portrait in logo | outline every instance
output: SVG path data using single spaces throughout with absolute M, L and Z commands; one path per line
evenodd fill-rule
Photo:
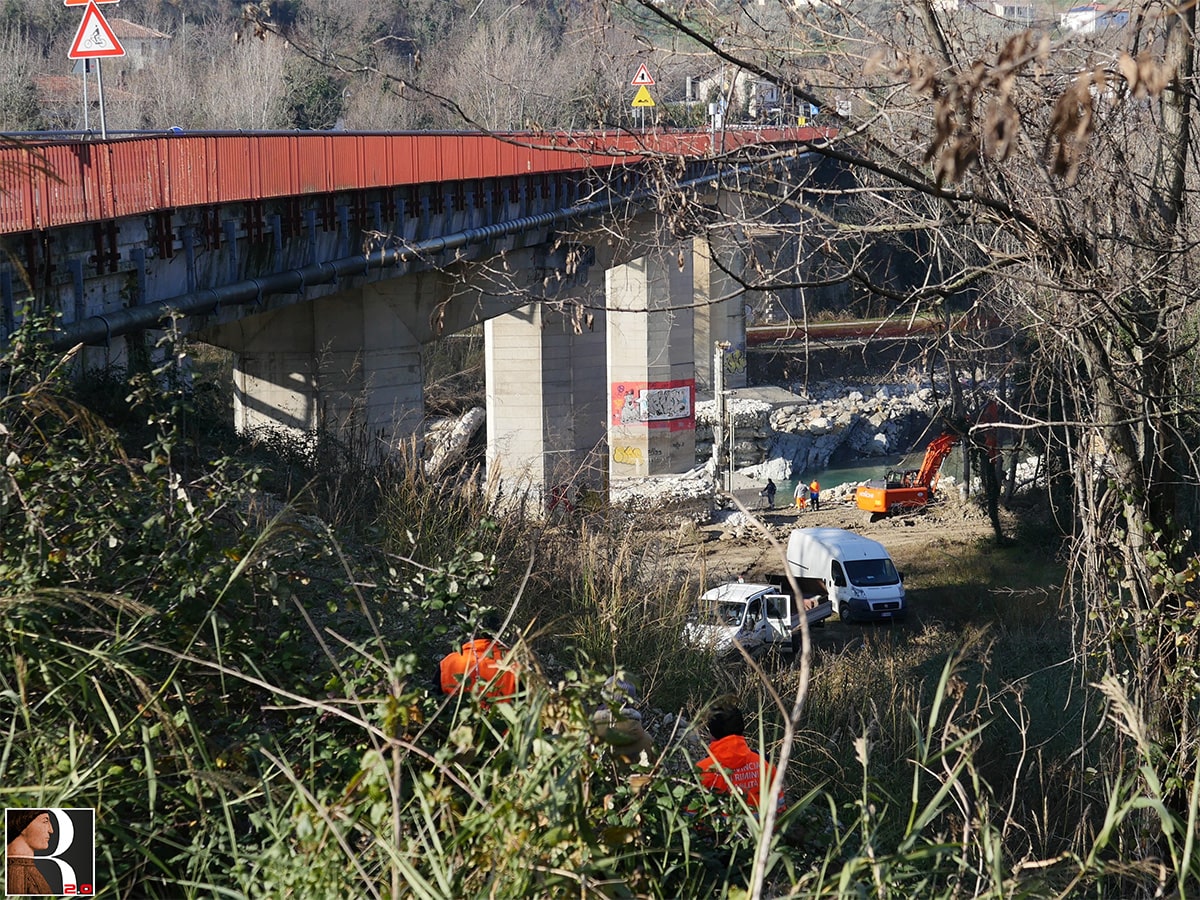
M 89 808 L 9 808 L 5 810 L 6 848 L 5 871 L 5 896 L 45 895 L 50 896 L 88 896 L 96 893 L 95 866 L 95 812 Z

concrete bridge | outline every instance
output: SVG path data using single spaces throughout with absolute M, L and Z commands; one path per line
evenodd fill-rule
M 608 479 L 686 471 L 694 465 L 695 391 L 712 389 L 714 360 L 729 359 L 728 384 L 744 379 L 745 322 L 734 278 L 741 264 L 738 240 L 696 240 L 673 197 L 701 198 L 737 216 L 733 182 L 782 174 L 804 163 L 805 147 L 833 136 L 825 129 L 791 128 L 708 133 L 466 134 L 167 134 L 95 142 L 43 141 L 0 148 L 0 229 L 9 250 L 0 263 L 0 337 L 13 333 L 27 298 L 60 316 L 55 348 L 81 346 L 81 367 L 121 366 L 149 357 L 167 327 L 230 350 L 234 357 L 235 424 L 238 428 L 359 429 L 384 453 L 416 431 L 424 416 L 421 347 L 441 336 L 484 322 L 489 463 L 507 489 L 549 494 L 565 485 L 602 486 Z M 728 344 L 728 357 L 713 356 L 716 343 Z

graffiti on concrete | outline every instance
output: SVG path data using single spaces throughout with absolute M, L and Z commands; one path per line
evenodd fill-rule
M 695 385 L 693 379 L 663 382 L 614 382 L 611 386 L 612 425 L 640 425 L 650 428 L 667 428 L 671 430 L 694 429 L 694 405 Z
M 614 463 L 634 465 L 643 463 L 643 454 L 641 448 L 628 446 L 618 446 L 613 448 L 612 455 Z

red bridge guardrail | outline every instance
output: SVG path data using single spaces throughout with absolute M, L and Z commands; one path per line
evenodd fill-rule
M 656 155 L 711 158 L 759 145 L 812 143 L 833 137 L 834 128 L 797 127 L 736 129 L 720 132 L 452 133 L 367 134 L 363 133 L 161 134 L 96 141 L 17 139 L 0 149 L 0 234 L 22 233 L 146 213 L 155 210 L 404 185 L 569 172 L 636 164 Z

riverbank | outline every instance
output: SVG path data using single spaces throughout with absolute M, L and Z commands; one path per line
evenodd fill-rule
M 765 482 L 769 478 L 778 483 L 817 477 L 834 463 L 901 455 L 921 442 L 943 410 L 945 393 L 932 383 L 916 379 L 883 384 L 834 379 L 798 392 L 781 386 L 746 387 L 729 392 L 725 402 L 724 422 L 717 421 L 722 413 L 714 399 L 696 403 L 696 451 L 698 464 L 712 463 L 715 437 L 719 434 L 724 451 L 722 455 L 731 470 Z M 728 488 L 729 472 L 725 472 L 722 484 Z

